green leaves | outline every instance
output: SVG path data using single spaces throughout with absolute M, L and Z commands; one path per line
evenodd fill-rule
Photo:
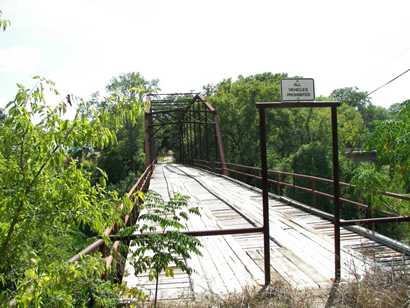
M 368 147 L 377 150 L 377 162 L 379 165 L 385 165 L 389 167 L 390 175 L 392 175 L 396 173 L 401 175 L 403 179 L 405 192 L 410 192 L 410 102 L 406 100 L 393 115 L 393 119 L 389 120 L 376 122 L 374 130 L 370 136 L 368 143 Z
M 158 275 L 164 271 L 167 277 L 172 277 L 174 273 L 173 268 L 178 268 L 190 274 L 192 269 L 187 266 L 186 259 L 189 259 L 192 254 L 200 254 L 200 243 L 197 239 L 181 233 L 186 227 L 186 223 L 190 215 L 199 215 L 199 208 L 188 206 L 187 197 L 177 194 L 167 202 L 164 202 L 158 194 L 150 192 L 145 197 L 144 206 L 138 220 L 136 232 L 142 235 L 135 240 L 133 251 L 133 263 L 136 275 L 149 271 L 149 280 L 158 280 Z
M 17 290 L 22 281 L 35 278 L 45 284 L 49 284 L 47 271 L 54 262 L 61 262 L 85 246 L 86 238 L 101 234 L 106 227 L 119 220 L 120 214 L 114 205 L 120 203 L 117 194 L 106 189 L 106 175 L 104 171 L 74 155 L 74 149 L 90 149 L 96 144 L 106 143 L 112 139 L 113 132 L 97 120 L 81 118 L 79 111 L 73 119 L 69 119 L 66 114 L 67 109 L 65 100 L 61 100 L 57 105 L 51 106 L 46 103 L 46 99 L 58 93 L 53 82 L 36 76 L 36 84 L 31 90 L 20 84 L 15 98 L 5 109 L 6 116 L 0 123 L 0 196 L 0 272 L 5 273 L 1 278 L 0 290 Z M 45 276 L 34 277 L 31 260 L 32 256 L 29 252 L 33 252 L 38 260 L 36 266 Z M 28 293 L 21 301 L 37 303 L 37 297 L 30 297 Z
M 18 286 L 15 298 L 19 306 L 26 307 L 41 307 L 46 305 L 52 307 L 75 307 L 88 305 L 101 307 L 114 306 L 118 303 L 120 296 L 127 291 L 119 285 L 104 281 L 100 278 L 105 269 L 103 260 L 98 256 L 86 256 L 77 263 L 52 262 L 48 267 L 46 271 L 40 266 L 41 262 L 37 258 L 36 262 L 32 262 L 30 266 L 24 273 L 24 277 Z

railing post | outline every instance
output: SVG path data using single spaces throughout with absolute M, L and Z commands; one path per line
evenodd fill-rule
M 316 184 L 315 179 L 314 181 L 311 177 L 310 181 L 311 180 L 312 197 L 312 205 L 314 206 L 318 205 L 315 203 L 317 203 L 316 192 L 315 194 L 316 188 Z
M 278 182 L 279 188 L 279 194 L 280 196 L 284 195 L 282 193 L 282 184 L 281 186 L 282 180 L 282 175 L 283 174 L 279 173 L 279 184 Z

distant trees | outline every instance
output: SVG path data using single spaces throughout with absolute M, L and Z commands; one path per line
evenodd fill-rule
M 396 106 L 391 114 L 391 119 L 389 120 L 376 122 L 374 131 L 370 134 L 367 147 L 369 148 L 377 150 L 377 165 L 381 168 L 386 167 L 391 180 L 400 187 L 398 181 L 403 183 L 405 192 L 410 193 L 410 99 Z
M 117 185 L 122 181 L 125 181 L 120 189 L 124 191 L 137 174 L 144 169 L 144 108 L 142 99 L 145 94 L 158 91 L 158 80 L 147 81 L 138 73 L 126 73 L 112 79 L 106 87 L 108 94 L 108 98 L 101 98 L 95 94 L 92 104 L 98 106 L 97 108 L 109 111 L 115 107 L 117 103 L 122 101 L 131 106 L 136 110 L 136 118 L 130 119 L 126 119 L 123 126 L 116 131 L 116 143 L 99 151 L 97 165 L 107 172 L 109 183 Z
M 214 94 L 208 98 L 217 109 L 221 119 L 221 128 L 223 133 L 226 156 L 226 160 L 234 162 L 241 162 L 247 164 L 254 164 L 259 161 L 258 157 L 259 150 L 257 141 L 259 136 L 258 131 L 258 118 L 255 103 L 257 101 L 267 101 L 278 100 L 280 96 L 279 88 L 280 80 L 287 76 L 284 74 L 279 74 L 266 73 L 247 77 L 239 76 L 238 80 L 226 79 L 219 83 L 212 91 Z M 289 128 L 283 125 L 283 129 L 290 133 L 293 131 Z M 278 145 L 274 144 L 279 147 L 288 147 L 289 143 Z M 286 117 L 278 117 L 278 121 L 286 121 Z M 289 134 L 286 138 L 291 141 Z M 209 85 L 208 89 L 213 89 Z M 281 134 L 278 130 L 276 133 Z M 267 122 L 272 123 L 272 121 Z
M 258 118 L 255 102 L 260 101 L 280 101 L 280 80 L 288 76 L 284 74 L 265 73 L 246 77 L 239 76 L 235 82 L 230 79 L 224 80 L 214 87 L 213 95 L 208 98 L 216 107 L 220 115 L 227 159 L 229 161 L 254 165 L 259 163 L 259 141 Z M 330 114 L 328 110 L 296 109 L 292 110 L 278 109 L 269 111 L 267 115 L 268 137 L 268 159 L 271 168 L 280 168 L 291 169 L 291 162 L 295 154 L 300 150 L 303 145 L 319 144 L 323 150 L 329 151 L 330 145 Z M 343 103 L 339 110 L 339 125 L 341 149 L 362 147 L 366 127 L 362 116 L 358 109 L 365 108 L 366 103 L 362 102 L 366 94 L 350 88 L 334 92 L 334 98 L 349 99 L 352 103 Z M 326 170 L 312 169 L 311 174 L 327 176 Z M 305 166 L 303 172 L 309 172 Z
M 159 90 L 158 84 L 159 80 L 155 79 L 150 81 L 145 79 L 140 73 L 136 72 L 129 72 L 131 73 L 122 74 L 118 76 L 111 79 L 109 83 L 106 87 L 106 90 L 111 94 L 117 94 L 126 97 L 130 100 L 139 99 L 141 102 L 145 93 L 156 92 Z
M 357 183 L 357 192 L 362 192 L 367 190 L 357 179 L 367 178 L 374 179 L 373 184 L 363 183 L 369 186 L 373 185 L 372 192 L 388 189 L 399 192 L 410 192 L 410 134 L 410 106 L 409 101 L 391 106 L 390 110 L 373 105 L 368 94 L 355 87 L 335 89 L 329 98 L 322 97 L 318 99 L 326 100 L 331 99 L 341 101 L 342 105 L 338 109 L 338 123 L 341 177 L 347 182 L 353 178 Z M 305 109 L 274 109 L 267 112 L 267 134 L 268 168 L 326 177 L 332 177 L 330 111 L 326 109 Z M 237 80 L 226 79 L 214 86 L 206 86 L 211 95 L 209 99 L 219 111 L 227 161 L 252 165 L 258 165 L 260 161 L 259 144 L 258 116 L 255 101 L 278 101 L 280 97 L 280 81 L 286 74 L 265 73 L 245 77 L 240 75 Z M 344 155 L 353 149 L 377 150 L 377 162 L 355 163 Z M 403 213 L 407 213 L 405 202 L 396 202 L 376 196 L 369 198 L 369 194 L 363 194 L 359 199 L 364 202 L 378 202 L 377 209 L 393 206 Z M 311 199 L 310 194 L 290 189 L 288 193 L 297 199 L 309 203 Z M 322 198 L 318 198 L 320 207 L 331 210 L 331 204 Z M 303 179 L 296 179 L 297 184 L 310 187 L 310 183 Z M 404 228 L 391 228 L 395 234 L 405 234 Z M 355 210 L 346 208 L 345 212 L 353 217 L 357 214 Z M 322 190 L 332 194 L 330 185 L 323 185 Z M 376 181 L 376 179 L 385 179 L 390 178 L 387 186 L 385 181 Z
M 330 97 L 338 101 L 346 103 L 351 106 L 355 108 L 361 114 L 365 124 L 371 131 L 374 121 L 380 120 L 384 120 L 388 118 L 388 112 L 385 108 L 373 105 L 367 92 L 359 91 L 358 87 L 347 87 L 333 90 Z

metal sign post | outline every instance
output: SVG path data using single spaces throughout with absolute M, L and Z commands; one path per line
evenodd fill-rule
M 341 104 L 338 102 L 331 102 L 299 101 L 297 102 L 259 102 L 255 104 L 259 111 L 260 129 L 261 170 L 263 197 L 263 218 L 264 248 L 265 282 L 266 286 L 270 284 L 270 255 L 269 232 L 269 215 L 268 182 L 267 152 L 266 151 L 266 119 L 265 110 L 269 108 L 329 108 L 331 109 L 332 143 L 333 165 L 333 169 L 334 209 L 334 230 L 335 262 L 335 282 L 340 281 L 341 273 L 340 244 L 340 191 L 339 166 L 338 145 L 337 122 L 337 107 Z
M 263 211 L 263 225 L 264 247 L 264 264 L 265 282 L 265 286 L 269 286 L 271 282 L 270 265 L 270 248 L 269 225 L 269 210 L 268 187 L 267 161 L 266 140 L 266 125 L 265 108 L 259 108 L 260 130 L 260 143 L 261 165 L 262 189 Z

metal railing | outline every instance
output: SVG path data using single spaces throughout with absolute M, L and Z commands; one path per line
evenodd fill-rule
M 294 190 L 297 190 L 312 194 L 314 196 L 319 196 L 331 201 L 333 200 L 334 196 L 333 194 L 320 190 L 321 184 L 332 184 L 334 180 L 327 178 L 284 171 L 272 170 L 268 170 L 270 189 L 278 195 L 283 195 L 285 186 Z M 230 176 L 238 179 L 244 182 L 250 182 L 249 179 L 260 181 L 262 180 L 261 173 L 261 168 L 226 162 L 226 166 L 225 170 Z M 366 219 L 357 220 L 357 218 L 351 222 L 341 220 L 341 224 L 350 225 L 360 223 L 371 223 L 370 219 L 371 205 L 342 196 L 340 199 L 341 203 L 347 204 L 366 211 Z M 203 160 L 194 160 L 194 165 L 217 173 L 222 173 L 221 163 Z M 380 194 L 395 199 L 405 201 L 410 201 L 410 195 L 380 191 Z M 397 219 L 402 220 L 400 215 L 396 217 L 383 217 L 373 218 L 375 222 L 379 222 L 385 218 L 387 223 Z M 340 184 L 345 190 L 350 188 L 349 192 L 357 186 L 341 181 Z M 298 179 L 308 180 L 310 184 L 309 187 L 303 186 L 296 184 Z M 381 210 L 377 212 L 384 215 L 397 215 L 397 213 Z M 318 216 L 323 213 L 318 211 Z M 404 221 L 410 221 L 407 217 Z
M 123 221 L 122 225 L 127 226 L 133 225 L 136 221 L 138 217 L 138 206 L 142 200 L 136 192 L 146 192 L 148 188 L 151 176 L 154 169 L 154 162 L 152 162 L 144 171 L 126 195 L 132 200 L 134 205 L 131 211 L 123 217 Z M 120 241 L 115 240 L 110 250 L 105 243 L 104 239 L 100 238 L 89 245 L 68 260 L 68 262 L 76 262 L 83 256 L 97 252 L 97 251 L 101 252 L 105 260 L 107 269 L 108 271 L 111 267 L 115 258 L 119 256 Z M 103 233 L 103 238 L 107 238 L 115 234 L 119 229 L 121 227 L 117 224 L 113 224 L 113 225 L 105 229 Z M 121 203 L 119 206 L 119 210 L 123 209 L 124 205 Z M 119 271 L 123 270 L 121 267 Z

